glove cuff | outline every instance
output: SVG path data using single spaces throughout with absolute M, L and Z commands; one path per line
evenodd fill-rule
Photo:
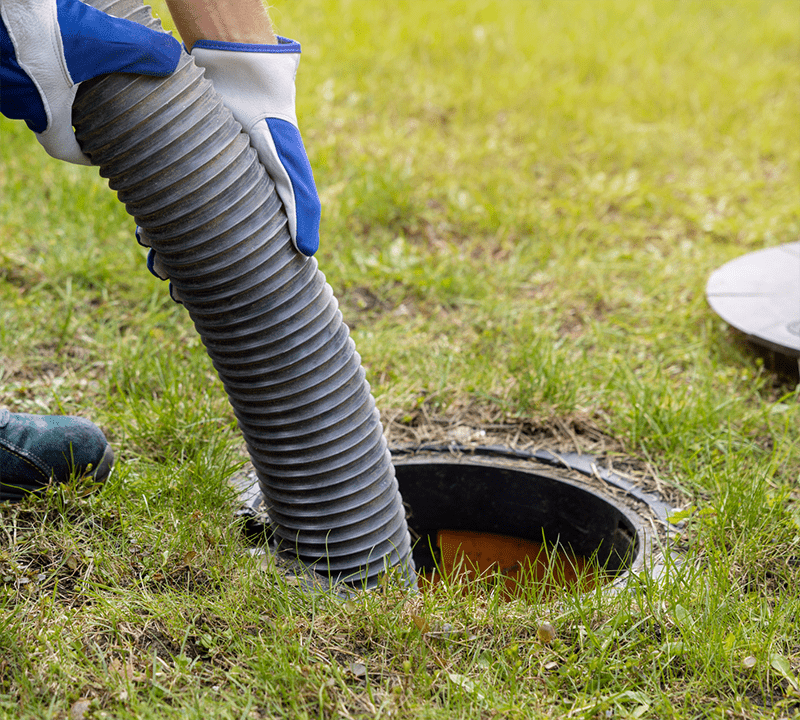
M 278 44 L 261 44 L 239 43 L 224 41 L 218 41 L 201 39 L 196 41 L 193 46 L 193 51 L 195 49 L 220 50 L 232 52 L 264 53 L 271 54 L 276 54 L 301 53 L 301 46 L 299 42 L 283 37 L 277 36 Z
M 197 64 L 205 69 L 206 76 L 222 96 L 225 103 L 246 132 L 250 133 L 255 124 L 267 117 L 278 118 L 298 126 L 295 108 L 295 77 L 300 58 L 299 53 L 246 52 L 241 49 L 246 46 L 237 44 L 238 50 L 220 49 L 216 47 L 219 43 L 214 42 L 214 47 L 207 47 L 211 41 L 199 41 L 194 46 L 191 53 Z M 261 48 L 280 47 L 276 46 L 256 46 Z

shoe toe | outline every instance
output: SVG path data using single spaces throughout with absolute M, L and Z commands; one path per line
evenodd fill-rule
M 65 482 L 73 478 L 90 476 L 100 483 L 109 476 L 114 459 L 113 451 L 102 432 L 94 423 L 82 418 L 70 416 L 44 416 L 0 411 L 0 500 L 18 500 L 26 493 L 39 491 L 51 482 Z
M 110 454 L 110 460 L 113 461 L 113 453 L 102 431 L 91 422 L 83 418 L 68 416 L 44 417 L 48 428 L 36 439 L 32 438 L 34 450 L 51 470 L 55 481 L 64 482 L 75 476 L 80 477 L 89 475 L 104 480 L 111 468 L 106 454 Z M 105 473 L 100 472 L 105 468 Z

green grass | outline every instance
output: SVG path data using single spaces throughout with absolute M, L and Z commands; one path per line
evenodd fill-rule
M 777 372 L 725 327 L 704 302 L 704 284 L 714 268 L 746 252 L 797 240 L 800 230 L 800 24 L 793 0 L 719 2 L 640 0 L 365 4 L 344 0 L 299 0 L 272 8 L 279 32 L 303 42 L 297 113 L 324 203 L 320 265 L 339 299 L 383 415 L 413 423 L 425 417 L 516 423 L 526 435 L 555 421 L 604 433 L 618 456 L 634 458 L 695 507 L 662 578 L 640 576 L 622 591 L 504 604 L 483 588 L 411 597 L 394 586 L 346 602 L 302 592 L 271 565 L 246 556 L 224 479 L 244 460 L 231 409 L 187 315 L 147 271 L 128 216 L 95 171 L 49 160 L 23 124 L 0 119 L 0 403 L 15 411 L 79 413 L 98 421 L 114 444 L 119 460 L 108 486 L 89 496 L 72 487 L 20 506 L 0 508 L 0 718 L 66 717 L 80 699 L 91 701 L 84 717 L 357 718 L 608 718 L 788 717 L 800 711 L 800 530 L 797 378 Z M 536 634 L 544 620 L 555 625 L 557 639 L 544 645 Z

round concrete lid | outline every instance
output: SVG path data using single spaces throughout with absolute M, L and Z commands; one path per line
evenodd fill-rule
M 800 358 L 800 242 L 795 242 L 750 253 L 727 263 L 711 274 L 706 289 L 707 299 L 713 310 L 729 324 L 746 335 L 752 341 L 784 355 Z

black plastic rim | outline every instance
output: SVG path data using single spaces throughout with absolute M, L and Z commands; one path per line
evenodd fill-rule
M 557 470 L 547 468 L 541 463 L 500 451 L 484 452 L 464 452 L 418 451 L 394 454 L 393 459 L 397 478 L 408 513 L 407 520 L 415 540 L 413 554 L 416 567 L 421 571 L 434 570 L 436 561 L 431 551 L 439 530 L 464 530 L 505 535 L 561 547 L 586 558 L 594 558 L 612 579 L 643 565 L 650 540 L 647 525 L 639 514 L 608 496 L 580 483 L 560 476 Z

